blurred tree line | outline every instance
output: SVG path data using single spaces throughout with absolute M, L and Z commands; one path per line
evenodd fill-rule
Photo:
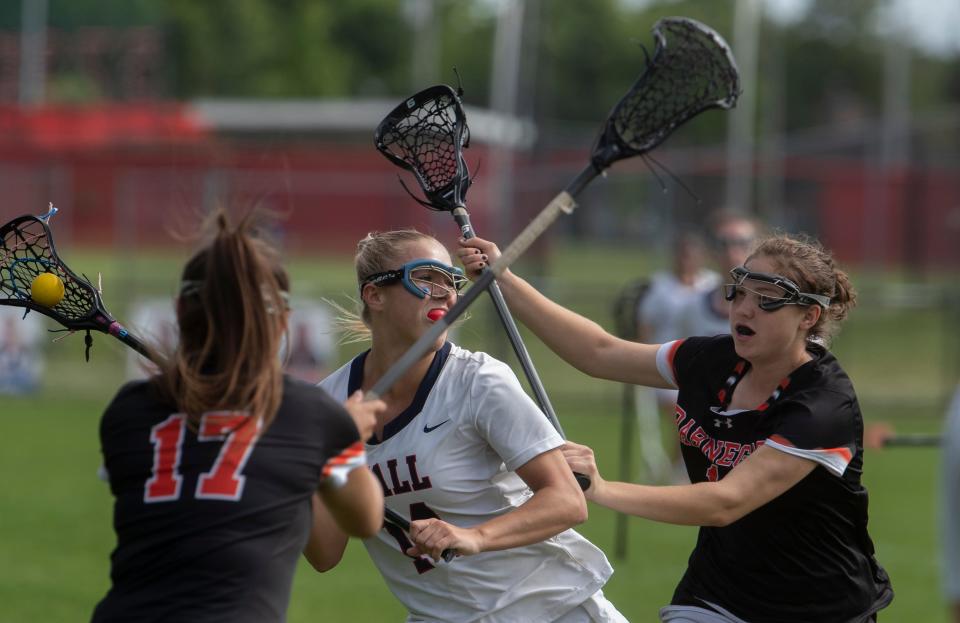
M 415 50 L 427 34 L 436 40 L 431 53 L 416 62 L 433 64 L 425 74 L 455 84 L 454 67 L 462 74 L 467 102 L 486 107 L 491 100 L 494 49 L 500 0 L 433 0 L 428 31 L 414 29 L 414 0 L 48 0 L 48 26 L 60 32 L 151 27 L 162 33 L 161 95 L 182 100 L 201 97 L 243 98 L 402 97 L 426 85 L 416 83 Z M 525 0 L 518 113 L 541 121 L 594 126 L 638 75 L 644 59 L 643 45 L 652 52 L 651 27 L 660 16 L 681 15 L 704 21 L 732 43 L 734 1 Z M 760 103 L 776 98 L 782 119 L 777 123 L 785 130 L 810 127 L 846 115 L 877 116 L 882 103 L 884 55 L 891 42 L 871 26 L 882 3 L 874 0 L 815 0 L 804 19 L 782 24 L 765 17 L 760 24 L 758 82 L 743 88 L 755 89 Z M 906 44 L 901 53 L 910 54 L 911 106 L 915 109 L 937 109 L 960 96 L 960 75 L 955 58 L 940 58 Z M 0 2 L 0 29 L 11 33 L 19 30 L 21 2 Z M 49 80 L 53 82 L 78 71 L 61 62 Z M 718 133 L 717 124 L 702 124 L 694 132 Z M 96 90 L 85 90 L 82 98 L 97 99 Z

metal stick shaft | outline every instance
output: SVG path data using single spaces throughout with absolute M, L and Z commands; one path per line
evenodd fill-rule
M 564 440 L 565 434 L 536 369 L 498 285 L 494 282 L 488 290 L 494 306 L 522 368 L 537 402 L 544 414 Z M 452 213 L 466 240 L 477 236 L 471 224 L 469 215 L 464 207 L 456 208 Z

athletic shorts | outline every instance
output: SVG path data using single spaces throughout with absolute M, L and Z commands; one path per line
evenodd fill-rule
M 555 623 L 628 623 L 628 621 L 603 594 L 601 589 L 599 590 L 588 599 L 555 621 Z
M 711 603 L 711 608 L 716 608 L 716 611 L 690 606 L 669 605 L 660 609 L 660 622 L 665 623 L 748 623 L 720 607 Z M 872 614 L 866 621 L 875 623 L 878 615 Z

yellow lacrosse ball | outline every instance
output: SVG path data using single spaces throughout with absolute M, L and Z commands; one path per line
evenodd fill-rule
M 31 285 L 31 298 L 37 303 L 46 307 L 54 307 L 63 299 L 65 292 L 64 282 L 55 274 L 51 273 L 41 273 L 33 281 Z

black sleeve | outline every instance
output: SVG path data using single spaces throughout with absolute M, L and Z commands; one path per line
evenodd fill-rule
M 810 459 L 840 475 L 853 458 L 857 450 L 857 411 L 855 403 L 850 397 L 830 390 L 821 390 L 799 393 L 777 406 L 779 417 L 774 431 L 768 439 L 790 453 Z
M 681 340 L 675 347 L 671 362 L 677 387 L 681 388 L 690 383 L 703 383 L 712 370 L 717 369 L 722 372 L 723 368 L 717 366 L 724 366 L 729 358 L 721 356 L 720 348 L 724 340 L 730 340 L 730 336 L 718 336 L 716 337 L 692 337 Z
M 334 456 L 344 449 L 360 440 L 358 430 L 351 416 L 343 405 L 335 400 L 324 390 L 319 387 L 315 387 L 319 409 L 325 414 L 324 421 L 324 449 L 327 456 Z

